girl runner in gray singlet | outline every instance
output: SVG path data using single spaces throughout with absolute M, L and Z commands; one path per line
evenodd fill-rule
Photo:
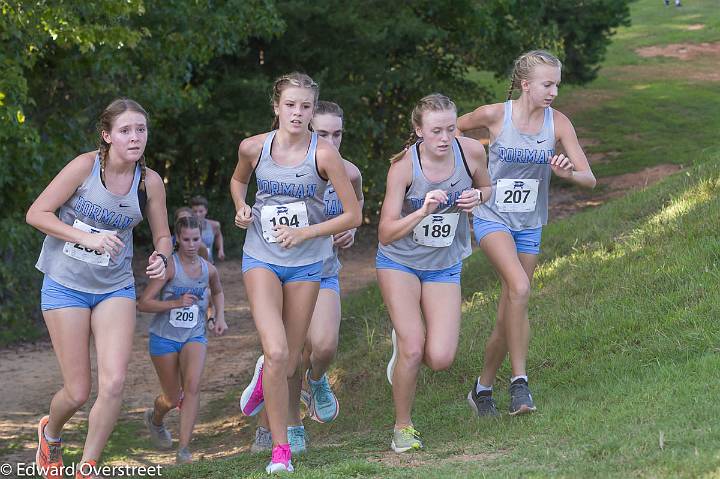
M 86 463 L 94 465 L 99 458 L 115 423 L 121 406 L 123 387 L 131 351 L 136 316 L 134 282 L 131 264 L 133 253 L 132 230 L 142 219 L 143 212 L 148 217 L 155 250 L 149 257 L 146 273 L 150 278 L 162 278 L 172 249 L 167 221 L 164 185 L 160 175 L 145 167 L 144 152 L 147 140 L 147 112 L 133 100 L 121 99 L 111 103 L 99 117 L 100 150 L 82 154 L 67 164 L 34 202 L 27 213 L 27 222 L 47 235 L 37 266 L 45 275 L 41 297 L 43 314 L 60 367 L 64 386 L 52 398 L 49 415 L 42 418 L 38 426 L 38 446 L 36 461 L 44 471 L 62 466 L 60 435 L 64 425 L 88 399 L 92 383 L 89 344 L 92 333 L 96 350 L 99 388 L 97 398 L 89 414 L 88 431 L 79 467 Z M 46 477 L 62 477 L 49 472 Z
M 475 209 L 473 222 L 477 241 L 501 277 L 502 287 L 495 327 L 486 345 L 484 369 L 468 396 L 468 402 L 479 416 L 498 416 L 492 392 L 497 371 L 509 352 L 512 371 L 509 410 L 511 415 L 529 413 L 536 409 L 528 385 L 526 364 L 529 342 L 528 303 L 533 272 L 537 264 L 542 227 L 547 223 L 549 184 L 552 174 L 584 187 L 593 188 L 596 182 L 572 125 L 567 117 L 550 106 L 557 95 L 561 76 L 561 62 L 548 52 L 539 50 L 526 53 L 516 60 L 507 102 L 482 106 L 458 119 L 458 127 L 463 131 L 486 127 L 490 130 L 489 169 L 493 184 L 493 195 L 488 202 Z M 554 147 L 559 141 L 566 154 L 557 154 Z M 512 90 L 521 90 L 518 100 L 511 100 Z
M 243 251 L 243 277 L 250 304 L 251 311 L 265 354 L 257 361 L 252 380 L 241 396 L 241 409 L 245 415 L 255 415 L 266 405 L 273 443 L 272 458 L 266 469 L 268 473 L 293 470 L 288 435 L 288 391 L 297 391 L 294 401 L 299 402 L 299 368 L 301 353 L 318 293 L 323 260 L 332 254 L 332 235 L 360 226 L 361 211 L 337 150 L 308 129 L 318 98 L 318 85 L 307 75 L 295 73 L 280 77 L 274 84 L 272 100 L 276 119 L 273 131 L 247 138 L 240 144 L 237 164 L 231 183 L 231 193 L 237 210 L 235 225 L 247 230 Z M 325 219 L 323 195 L 328 181 L 332 183 L 344 207 L 344 212 L 330 220 Z M 254 172 L 258 186 L 254 205 L 250 206 L 246 197 L 248 184 Z

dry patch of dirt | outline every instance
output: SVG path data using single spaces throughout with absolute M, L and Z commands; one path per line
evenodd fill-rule
M 687 30 L 691 31 L 695 31 L 704 29 L 705 28 L 705 24 L 692 24 L 687 26 Z
M 549 199 L 550 218 L 554 221 L 571 215 L 587 208 L 601 205 L 612 199 L 620 197 L 632 191 L 645 188 L 668 176 L 682 169 L 681 165 L 665 164 L 643 169 L 637 172 L 602 178 L 598 180 L 598 187 L 600 191 L 589 191 L 572 186 L 568 187 L 564 186 L 553 187 Z
M 685 61 L 690 60 L 698 56 L 720 56 L 720 42 L 708 43 L 692 44 L 688 43 L 672 44 L 661 46 L 652 46 L 636 49 L 636 53 L 643 57 L 656 57 L 660 56 L 674 58 Z

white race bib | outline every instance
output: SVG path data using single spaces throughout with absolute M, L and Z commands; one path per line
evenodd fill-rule
M 196 326 L 199 318 L 199 307 L 195 303 L 193 306 L 172 309 L 170 312 L 170 318 L 169 322 L 173 327 L 190 329 Z
M 305 202 L 296 202 L 288 204 L 267 206 L 261 207 L 261 223 L 263 236 L 266 241 L 270 243 L 277 243 L 278 241 L 275 236 L 274 227 L 283 225 L 296 228 L 309 226 L 307 210 Z
M 91 264 L 102 266 L 108 266 L 109 264 L 110 257 L 109 253 L 101 253 L 76 243 L 66 242 L 63 249 L 64 254 L 81 261 Z M 74 220 L 73 227 L 82 231 L 95 234 L 100 233 L 113 233 L 116 231 L 99 229 L 99 228 L 92 227 L 77 219 Z
M 413 230 L 413 239 L 416 243 L 427 246 L 436 247 L 446 247 L 451 245 L 454 239 L 459 219 L 460 213 L 446 213 L 444 214 L 431 214 L 425 217 Z
M 497 179 L 496 188 L 495 204 L 499 212 L 530 212 L 535 210 L 537 200 L 539 183 L 539 179 Z

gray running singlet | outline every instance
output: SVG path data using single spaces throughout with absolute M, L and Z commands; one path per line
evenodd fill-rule
M 323 260 L 332 255 L 332 239 L 330 235 L 304 241 L 300 245 L 287 249 L 275 242 L 270 242 L 263 234 L 263 225 L 269 231 L 272 225 L 282 224 L 297 227 L 321 223 L 326 220 L 324 212 L 324 197 L 327 181 L 320 176 L 316 163 L 317 133 L 312 133 L 309 147 L 304 161 L 298 165 L 290 167 L 276 164 L 271 155 L 271 147 L 277 129 L 267 135 L 255 171 L 257 186 L 257 191 L 252 209 L 253 221 L 248 229 L 243 249 L 244 253 L 260 261 L 281 266 L 304 266 Z M 266 214 L 262 216 L 265 208 Z
M 175 269 L 174 277 L 164 285 L 159 297 L 163 301 L 179 299 L 182 295 L 188 293 L 194 295 L 200 299 L 193 307 L 185 308 L 175 308 L 169 311 L 162 312 L 155 315 L 149 327 L 149 332 L 166 339 L 184 343 L 190 338 L 205 335 L 205 321 L 210 296 L 208 263 L 202 258 L 198 257 L 201 264 L 201 273 L 199 277 L 193 278 L 187 275 L 183 268 L 178 253 L 172 255 Z
M 504 224 L 513 231 L 536 228 L 546 224 L 548 217 L 548 195 L 551 173 L 549 162 L 555 153 L 555 136 L 552 107 L 545 108 L 543 125 L 539 133 L 535 135 L 520 133 L 512 123 L 512 100 L 504 103 L 504 120 L 501 132 L 489 148 L 489 157 L 488 170 L 492 181 L 493 191 L 490 200 L 474 208 L 473 215 L 479 218 Z M 530 182 L 522 182 L 527 179 L 537 180 L 537 199 L 531 211 L 499 211 L 512 206 L 513 202 L 520 202 L 532 193 L 528 192 Z M 500 179 L 516 180 L 511 186 L 503 190 L 498 198 L 498 183 Z
M 207 220 L 204 220 L 201 230 L 201 238 L 206 247 L 208 251 L 208 258 L 211 263 L 215 262 L 214 261 L 213 256 L 214 234 L 213 228 Z
M 100 176 L 100 161 L 97 155 L 91 173 L 78 188 L 70 199 L 59 208 L 59 218 L 63 223 L 90 231 L 99 229 L 117 231 L 117 237 L 126 245 L 116 258 L 101 255 L 80 245 L 64 241 L 50 235 L 46 236 L 36 267 L 56 282 L 68 288 L 89 293 L 100 294 L 109 293 L 133 284 L 134 280 L 131 264 L 133 253 L 133 227 L 141 222 L 142 218 L 137 191 L 141 176 L 141 168 L 137 166 L 130 191 L 125 195 L 118 195 L 108 191 L 102 183 Z
M 454 158 L 454 170 L 448 179 L 438 182 L 431 182 L 423 174 L 419 152 L 420 141 L 411 147 L 413 171 L 413 180 L 406 193 L 401 212 L 402 218 L 421 208 L 424 202 L 425 196 L 429 191 L 440 189 L 447 192 L 449 202 L 439 206 L 437 210 L 425 219 L 432 221 L 434 216 L 449 213 L 459 213 L 455 233 L 451 245 L 444 247 L 437 247 L 420 244 L 414 239 L 414 231 L 386 246 L 379 243 L 378 249 L 388 258 L 400 264 L 414 269 L 427 271 L 444 269 L 453 266 L 471 254 L 468 214 L 458 209 L 454 204 L 464 191 L 472 188 L 472 179 L 459 143 L 456 138 L 452 143 Z M 432 222 L 427 229 L 432 230 Z
M 343 206 L 334 188 L 330 182 L 328 182 L 324 197 L 325 211 L 325 216 L 327 219 L 331 219 L 343 213 Z M 333 245 L 333 254 L 324 260 L 323 265 L 323 269 L 321 275 L 322 278 L 326 278 L 334 276 L 338 274 L 342 266 L 338 257 L 339 248 Z

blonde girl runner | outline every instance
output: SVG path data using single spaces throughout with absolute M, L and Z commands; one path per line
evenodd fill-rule
M 304 374 L 304 381 L 301 399 L 307 408 L 309 417 L 318 422 L 323 423 L 332 422 L 339 413 L 339 404 L 335 395 L 330 386 L 326 372 L 337 351 L 341 313 L 339 274 L 341 266 L 339 259 L 339 250 L 351 247 L 354 243 L 356 228 L 333 236 L 333 255 L 324 261 L 319 292 L 304 348 L 302 370 Z M 319 101 L 310 125 L 320 138 L 328 139 L 339 151 L 344 131 L 344 113 L 340 106 L 333 102 Z M 290 428 L 289 439 L 292 453 L 304 452 L 306 446 L 306 434 L 300 418 L 299 402 L 294 409 L 291 401 Z M 261 411 L 254 443 L 250 449 L 255 452 L 272 448 L 272 439 L 267 424 L 266 413 Z M 342 205 L 332 185 L 328 183 L 324 198 L 326 219 L 333 218 L 343 212 Z M 359 169 L 349 161 L 343 160 L 347 174 L 361 208 L 363 204 L 362 179 Z
M 413 131 L 404 151 L 395 156 L 388 172 L 385 198 L 382 207 L 378 233 L 380 242 L 376 262 L 378 282 L 393 325 L 393 354 L 387 369 L 388 379 L 391 383 L 395 408 L 395 424 L 391 448 L 397 453 L 424 447 L 419 434 L 414 427 L 411 412 L 415 396 L 417 375 L 422 362 L 435 371 L 449 368 L 454 359 L 457 348 L 461 318 L 461 300 L 460 279 L 462 260 L 471 254 L 470 231 L 468 213 L 490 195 L 490 179 L 487 172 L 484 147 L 478 142 L 468 138 L 456 138 L 457 114 L 455 104 L 444 95 L 432 94 L 421 99 L 414 108 L 411 116 Z
M 482 106 L 458 119 L 458 126 L 461 132 L 483 127 L 490 130 L 489 169 L 493 186 L 492 196 L 488 202 L 475 209 L 473 223 L 476 239 L 500 277 L 502 287 L 495 327 L 486 345 L 483 372 L 468 395 L 468 402 L 479 416 L 498 416 L 492 392 L 497 372 L 505 357 L 509 353 L 512 372 L 509 389 L 510 395 L 509 413 L 516 416 L 537 410 L 529 389 L 526 365 L 529 343 L 528 303 L 533 275 L 540 250 L 542 227 L 547 223 L 549 185 L 552 174 L 581 186 L 593 188 L 596 182 L 570 120 L 564 115 L 550 106 L 557 95 L 561 77 L 561 62 L 547 51 L 537 50 L 523 54 L 516 60 L 507 102 Z M 561 143 L 565 154 L 556 154 L 556 143 Z M 518 100 L 510 100 L 514 89 L 521 92 Z
M 213 265 L 199 256 L 199 248 L 203 244 L 200 222 L 196 217 L 184 217 L 176 221 L 174 229 L 178 243 L 178 251 L 172 255 L 165 278 L 151 280 L 143 292 L 138 304 L 139 311 L 156 313 L 149 329 L 149 352 L 163 392 L 155 398 L 154 407 L 145 410 L 144 421 L 154 445 L 162 449 L 171 449 L 173 437 L 163 424 L 164 415 L 177 406 L 180 410 L 180 433 L 176 463 L 191 463 L 192 457 L 189 446 L 199 406 L 200 382 L 206 358 L 207 339 L 205 335 L 205 322 L 209 300 L 208 290 L 216 306 L 217 316 L 212 328 L 215 335 L 220 336 L 228 329 L 224 318 L 224 296 L 218 272 Z
M 332 235 L 357 227 L 361 221 L 361 211 L 339 154 L 333 146 L 309 130 L 319 94 L 318 85 L 306 74 L 294 73 L 278 78 L 273 87 L 272 103 L 275 114 L 275 130 L 245 139 L 239 146 L 238 163 L 231 182 L 231 191 L 237 212 L 234 224 L 248 230 L 243 249 L 243 276 L 253 316 L 265 354 L 258 359 L 252 380 L 241 396 L 241 409 L 245 415 L 255 415 L 266 405 L 273 443 L 272 458 L 266 469 L 268 473 L 293 470 L 288 439 L 288 381 L 298 385 L 294 401 L 299 402 L 299 367 L 302 349 L 317 298 L 321 277 L 323 260 L 332 255 Z M 329 221 L 324 216 L 324 193 L 328 182 L 332 182 L 345 211 Z M 247 186 L 254 171 L 258 188 L 253 207 L 246 203 Z
M 77 478 L 95 477 L 92 471 L 112 431 L 120 410 L 124 382 L 131 350 L 136 317 L 134 279 L 131 263 L 133 254 L 132 230 L 147 214 L 155 248 L 149 258 L 146 273 L 150 279 L 163 277 L 172 248 L 167 220 L 164 185 L 160 175 L 145 166 L 144 153 L 148 135 L 148 115 L 138 103 L 128 99 L 112 101 L 99 118 L 100 145 L 98 150 L 82 154 L 66 165 L 33 203 L 27 213 L 27 222 L 47 235 L 36 267 L 45 274 L 41 294 L 41 306 L 63 378 L 63 388 L 52 397 L 49 415 L 42 418 L 38 425 L 38 445 L 36 461 L 44 477 L 54 479 L 62 477 L 61 433 L 64 425 L 88 399 L 91 389 L 90 338 L 92 334 L 97 354 L 98 396 L 89 413 L 88 429 Z

